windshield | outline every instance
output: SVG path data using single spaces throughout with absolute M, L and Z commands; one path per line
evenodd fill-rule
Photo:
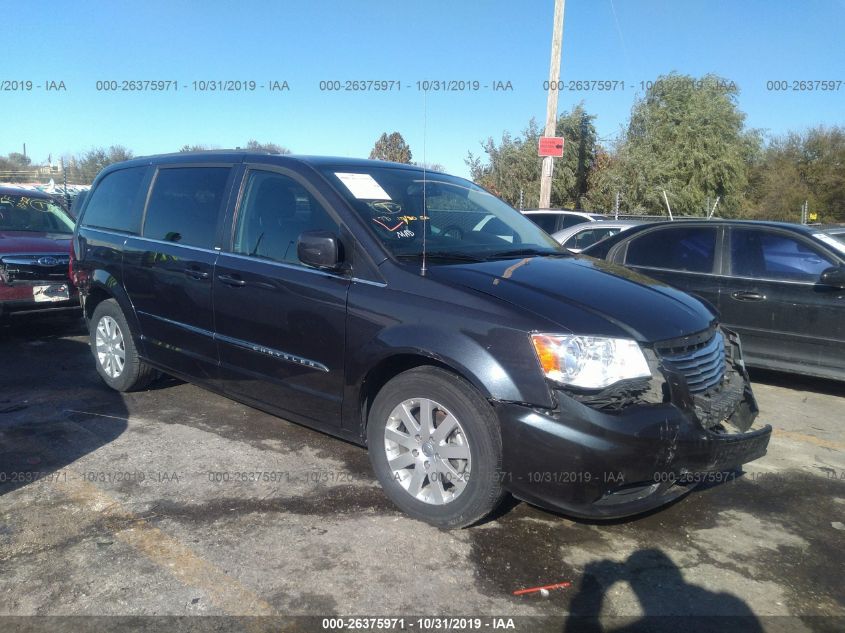
M 424 188 L 423 171 L 384 167 L 355 167 L 325 168 L 323 173 L 349 202 L 394 256 L 412 258 L 421 256 L 425 236 L 426 254 L 433 258 L 476 259 L 480 260 L 501 257 L 552 254 L 559 255 L 564 252 L 557 242 L 516 210 L 471 182 L 439 173 L 426 173 Z
M 46 198 L 15 194 L 0 194 L 0 230 L 7 231 L 39 232 L 69 234 L 73 233 L 74 225 L 72 220 L 58 204 Z

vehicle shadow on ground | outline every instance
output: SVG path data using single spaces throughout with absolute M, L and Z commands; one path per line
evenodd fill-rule
M 128 418 L 128 410 L 120 394 L 106 387 L 98 375 L 89 350 L 84 322 L 80 320 L 29 319 L 11 322 L 0 329 L 0 378 L 0 496 L 39 480 L 56 480 L 66 475 L 62 469 L 113 440 L 126 430 Z
M 16 339 L 31 340 L 44 340 L 67 336 L 83 336 L 87 334 L 86 324 L 81 315 L 72 317 L 67 316 L 14 315 L 10 315 L 0 320 L 0 344 Z
M 749 374 L 752 385 L 761 384 L 799 391 L 808 391 L 821 394 L 845 397 L 845 382 L 822 378 L 806 376 L 766 369 L 749 368 Z
M 714 592 L 686 582 L 680 568 L 663 552 L 655 547 L 635 551 L 622 563 L 606 559 L 587 564 L 569 606 L 569 617 L 563 633 L 579 631 L 620 633 L 638 631 L 739 631 L 752 633 L 763 630 L 761 623 L 746 603 L 735 595 L 725 592 Z M 601 618 L 606 595 L 619 583 L 627 583 L 639 603 L 642 616 L 634 618 Z

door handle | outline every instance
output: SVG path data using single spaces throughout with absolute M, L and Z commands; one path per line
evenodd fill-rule
M 210 273 L 203 271 L 193 268 L 185 268 L 184 273 L 189 277 L 199 280 L 204 280 L 210 278 Z
M 247 284 L 244 280 L 234 276 L 223 274 L 218 275 L 218 279 L 225 284 L 230 286 L 237 287 L 241 287 Z
M 766 299 L 766 296 L 757 292 L 753 292 L 739 291 L 731 293 L 731 297 L 737 300 L 742 301 L 761 301 Z

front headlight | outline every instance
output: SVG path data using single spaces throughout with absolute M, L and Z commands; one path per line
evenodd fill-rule
M 588 389 L 603 388 L 622 380 L 652 376 L 647 361 L 641 349 L 635 341 L 627 339 L 569 335 L 565 336 L 548 334 L 532 334 L 531 338 L 541 367 L 546 377 L 551 380 L 565 385 Z

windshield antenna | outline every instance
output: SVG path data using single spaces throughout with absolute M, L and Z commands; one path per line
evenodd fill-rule
M 426 169 L 427 171 L 426 156 L 427 98 L 427 90 L 424 90 L 424 109 L 423 132 L 423 202 L 421 215 L 423 235 L 422 242 L 422 253 L 420 275 L 425 276 L 427 271 L 426 266 L 426 238 L 427 230 L 426 226 L 427 216 L 427 207 L 426 198 L 427 188 Z

